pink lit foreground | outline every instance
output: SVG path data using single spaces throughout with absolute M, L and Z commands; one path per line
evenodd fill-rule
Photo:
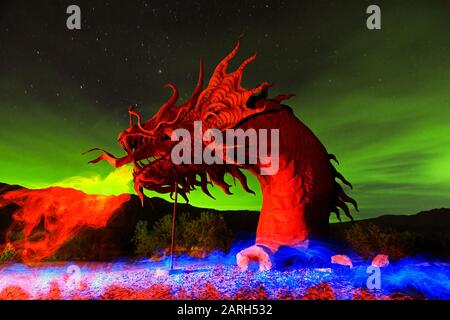
M 366 271 L 371 262 L 355 261 L 353 268 L 333 264 L 322 267 L 300 264 L 284 269 L 274 269 L 262 272 L 254 265 L 250 265 L 248 270 L 243 273 L 235 263 L 235 254 L 241 247 L 228 254 L 218 252 L 204 259 L 195 259 L 184 256 L 177 257 L 175 272 L 169 272 L 168 267 L 169 259 L 157 262 L 146 259 L 134 261 L 109 263 L 67 263 L 37 264 L 31 268 L 20 264 L 0 266 L 0 299 L 387 299 L 450 299 L 450 265 L 412 260 L 407 260 L 390 264 L 381 271 L 381 290 L 368 290 L 366 284 L 368 275 Z

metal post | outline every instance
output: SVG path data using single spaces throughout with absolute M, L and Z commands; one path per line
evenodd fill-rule
M 175 197 L 173 209 L 172 229 L 171 249 L 171 255 L 170 270 L 173 270 L 174 264 L 174 255 L 175 243 L 176 223 L 176 215 L 177 199 L 178 189 L 178 185 L 179 184 L 175 183 L 174 191 L 175 193 Z

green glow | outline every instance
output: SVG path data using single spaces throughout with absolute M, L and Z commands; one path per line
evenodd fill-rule
M 334 45 L 333 32 L 321 41 L 333 43 L 333 50 L 339 51 L 339 62 L 332 64 L 326 54 L 298 58 L 306 64 L 311 62 L 320 67 L 311 79 L 301 82 L 302 73 L 297 79 L 287 78 L 278 79 L 275 92 L 295 92 L 297 97 L 288 102 L 298 117 L 316 133 L 330 152 L 336 155 L 342 164 L 336 168 L 356 187 L 350 194 L 359 202 L 362 213 L 355 218 L 363 218 L 386 213 L 411 213 L 437 207 L 450 207 L 450 43 L 447 36 L 450 29 L 449 7 L 443 2 L 427 9 L 407 7 L 403 12 L 394 14 L 384 10 L 382 31 L 371 32 L 361 28 Z M 116 194 L 132 191 L 130 169 L 114 170 L 104 162 L 94 166 L 86 164 L 95 155 L 81 156 L 81 153 L 92 147 L 103 147 L 118 155 L 122 153 L 115 142 L 117 134 L 128 125 L 126 118 L 118 121 L 114 114 L 102 113 L 91 97 L 82 96 L 76 84 L 64 83 L 68 91 L 72 91 L 75 97 L 57 108 L 54 101 L 23 93 L 23 88 L 28 87 L 27 74 L 24 70 L 11 78 L 0 74 L 0 116 L 2 120 L 0 134 L 0 181 L 36 188 L 58 185 L 80 188 L 89 193 Z M 232 189 L 234 196 L 226 196 L 216 186 L 212 192 L 218 200 L 210 199 L 200 191 L 190 195 L 192 205 L 222 209 L 259 210 L 261 203 L 261 197 L 256 179 L 250 178 L 250 187 L 257 192 L 256 196 L 246 193 L 239 187 Z M 33 74 L 44 73 L 49 87 L 58 85 L 59 75 L 44 69 L 28 71 Z M 271 77 L 271 66 L 264 68 L 265 77 Z M 249 34 L 255 33 L 261 30 L 250 30 Z M 247 72 L 252 73 L 257 67 Z

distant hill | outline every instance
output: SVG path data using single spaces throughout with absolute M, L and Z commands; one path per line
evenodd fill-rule
M 77 245 L 81 248 L 76 248 L 69 242 L 59 250 L 58 256 L 75 259 L 80 258 L 106 260 L 118 257 L 125 257 L 133 254 L 134 248 L 131 242 L 137 222 L 141 220 L 147 220 L 149 227 L 165 215 L 172 213 L 173 204 L 167 201 L 157 197 L 146 199 L 143 208 L 137 196 L 132 195 L 129 201 L 110 219 L 106 228 L 96 230 L 88 229 L 81 231 L 77 237 Z M 422 232 L 450 232 L 450 209 L 441 208 L 423 212 L 413 215 L 386 215 L 371 219 L 356 221 L 357 225 L 371 223 L 384 227 L 388 226 L 399 231 Z M 240 232 L 255 233 L 259 215 L 257 211 L 222 211 L 211 209 L 195 207 L 184 203 L 178 203 L 178 213 L 187 212 L 195 217 L 204 211 L 208 211 L 223 215 L 226 223 L 235 235 Z M 15 205 L 2 206 L 2 195 L 13 190 L 23 189 L 22 187 L 4 184 L 0 183 L 0 244 L 4 243 L 6 232 L 12 221 L 12 214 L 19 208 Z M 332 230 L 343 230 L 351 226 L 352 222 L 344 222 L 332 225 Z
M 412 215 L 384 215 L 374 218 L 356 221 L 355 223 L 365 224 L 372 223 L 381 227 L 389 227 L 398 231 L 423 232 L 446 232 L 450 233 L 450 208 L 441 208 L 437 209 L 432 209 L 427 211 L 423 211 Z M 345 228 L 352 224 L 352 222 L 344 222 L 336 224 L 335 228 Z

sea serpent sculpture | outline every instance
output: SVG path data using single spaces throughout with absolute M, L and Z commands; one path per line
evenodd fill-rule
M 247 178 L 242 169 L 256 175 L 261 187 L 263 200 L 257 229 L 255 245 L 237 254 L 237 263 L 244 271 L 251 261 L 258 261 L 261 270 L 269 270 L 272 266 L 271 257 L 282 247 L 307 247 L 310 236 L 326 234 L 328 230 L 330 213 L 334 211 L 340 221 L 340 209 L 352 220 L 347 203 L 351 203 L 357 210 L 357 203 L 345 193 L 338 180 L 351 188 L 351 184 L 334 168 L 331 160 L 337 161 L 334 155 L 329 154 L 323 145 L 310 129 L 298 119 L 290 108 L 282 103 L 293 95 L 280 95 L 268 99 L 269 82 L 265 82 L 250 90 L 241 87 L 241 80 L 247 65 L 256 59 L 256 55 L 249 57 L 234 72 L 228 73 L 228 65 L 240 48 L 239 40 L 236 46 L 216 67 L 208 84 L 204 89 L 203 62 L 201 58 L 198 82 L 192 96 L 184 103 L 176 105 L 179 94 L 175 84 L 166 85 L 172 90 L 172 97 L 148 120 L 143 123 L 141 114 L 132 107 L 129 108 L 130 126 L 118 135 L 118 144 L 127 152 L 124 157 L 118 158 L 102 149 L 96 148 L 89 151 L 103 151 L 102 155 L 89 163 L 96 163 L 104 159 L 116 168 L 130 163 L 134 165 L 134 188 L 144 204 L 144 189 L 161 193 L 173 193 L 176 185 L 179 194 L 187 200 L 187 194 L 198 187 L 211 197 L 208 186 L 217 185 L 227 194 L 231 194 L 229 184 L 224 180 L 227 174 L 239 181 L 245 191 L 255 193 L 247 186 Z M 171 151 L 179 141 L 171 141 L 174 130 L 182 128 L 190 132 L 194 140 L 194 121 L 201 121 L 202 133 L 210 129 L 217 129 L 223 132 L 228 129 L 254 129 L 279 130 L 279 156 L 278 171 L 272 175 L 261 175 L 261 169 L 268 164 L 261 161 L 251 164 L 227 162 L 220 164 L 175 164 L 171 159 Z

